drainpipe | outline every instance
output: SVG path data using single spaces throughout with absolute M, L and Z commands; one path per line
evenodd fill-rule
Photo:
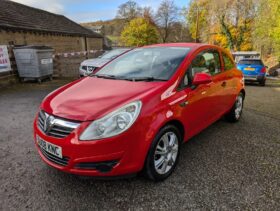
M 85 43 L 84 41 L 85 45 L 85 50 L 87 53 L 88 49 L 87 42 L 87 37 L 85 35 L 84 39 Z M 88 52 L 86 55 L 86 59 L 88 59 Z

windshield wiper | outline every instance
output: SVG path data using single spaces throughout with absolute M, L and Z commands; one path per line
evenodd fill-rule
M 116 76 L 112 75 L 98 74 L 92 74 L 89 76 L 94 77 L 100 78 L 111 79 L 118 79 Z
M 137 81 L 167 81 L 166 79 L 162 79 L 151 77 L 134 77 L 130 78 L 123 76 L 119 76 L 103 74 L 92 74 L 89 76 L 94 77 L 109 79 L 120 80 Z
M 125 78 L 125 80 L 134 81 L 168 81 L 166 79 L 162 79 L 151 77 L 135 77 L 131 78 Z

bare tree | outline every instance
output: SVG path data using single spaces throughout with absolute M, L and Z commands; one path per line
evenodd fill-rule
M 154 14 L 153 9 L 150 7 L 144 7 L 142 10 L 142 14 L 143 18 L 144 18 L 151 24 L 155 26 L 156 26 Z
M 118 8 L 117 15 L 116 17 L 121 19 L 125 19 L 125 20 L 129 21 L 141 15 L 141 7 L 137 4 L 138 3 L 132 0 L 130 0 L 125 3 L 120 5 Z
M 175 23 L 178 17 L 178 8 L 174 3 L 172 0 L 163 0 L 160 5 L 156 14 L 156 20 L 158 27 L 159 25 L 159 30 L 162 41 L 163 42 L 165 43 L 170 34 L 172 24 Z

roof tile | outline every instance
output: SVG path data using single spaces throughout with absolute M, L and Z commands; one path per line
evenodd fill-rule
M 81 35 L 91 37 L 101 38 L 102 36 L 90 30 L 85 28 L 64 16 L 52 13 L 39 9 L 31 7 L 21 4 L 7 0 L 0 0 L 0 28 L 7 28 L 23 30 L 36 31 L 57 33 L 73 35 Z

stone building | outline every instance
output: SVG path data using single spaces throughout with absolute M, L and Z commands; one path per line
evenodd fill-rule
M 83 27 L 64 16 L 27 6 L 7 0 L 0 0 L 0 45 L 45 45 L 53 47 L 56 53 L 72 52 L 103 49 L 103 36 Z
M 17 75 L 17 68 L 14 56 L 13 55 L 13 46 L 30 45 L 43 45 L 52 47 L 56 55 L 68 53 L 81 52 L 87 52 L 85 56 L 78 56 L 79 59 L 72 57 L 70 61 L 66 61 L 68 66 L 71 62 L 71 69 L 78 69 L 80 60 L 86 59 L 89 55 L 89 53 L 98 50 L 102 50 L 104 41 L 103 36 L 88 29 L 62 15 L 52 13 L 7 0 L 0 0 L 0 46 L 7 45 L 9 53 L 11 66 L 11 71 L 0 71 L 0 86 L 16 82 L 18 78 Z M 63 72 L 63 67 L 67 65 L 55 59 L 54 62 L 54 68 L 60 70 L 58 71 Z M 72 64 L 73 60 L 77 63 Z M 55 64 L 59 62 L 59 65 Z

